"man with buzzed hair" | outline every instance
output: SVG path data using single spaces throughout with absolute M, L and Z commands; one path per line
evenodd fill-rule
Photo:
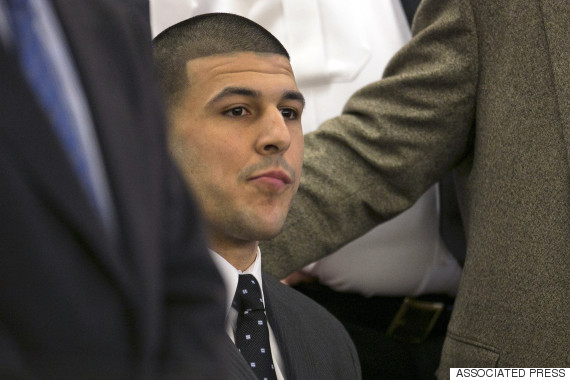
M 261 253 L 257 243 L 279 234 L 299 184 L 304 150 L 301 117 L 305 100 L 298 90 L 286 50 L 277 39 L 259 25 L 241 16 L 218 13 L 198 16 L 172 26 L 154 39 L 155 61 L 167 104 L 171 127 L 169 137 L 172 152 L 202 206 L 211 253 L 226 283 L 228 295 L 226 330 L 234 344 L 227 343 L 232 353 L 232 365 L 236 379 L 357 379 L 361 377 L 357 354 L 352 342 L 341 324 L 318 304 L 261 272 Z M 253 328 L 247 321 L 255 315 Z

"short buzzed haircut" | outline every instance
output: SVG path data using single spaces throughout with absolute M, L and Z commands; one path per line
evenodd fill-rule
M 242 16 L 226 13 L 210 13 L 193 17 L 169 27 L 154 38 L 153 43 L 154 59 L 160 86 L 169 109 L 177 104 L 188 85 L 186 70 L 186 63 L 191 60 L 203 57 L 241 52 L 267 53 L 281 55 L 289 59 L 289 54 L 280 42 L 268 31 L 258 24 Z

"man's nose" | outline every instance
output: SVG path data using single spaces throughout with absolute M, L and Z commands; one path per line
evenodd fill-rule
M 261 125 L 261 132 L 257 144 L 258 153 L 266 155 L 282 153 L 288 149 L 291 143 L 291 136 L 289 128 L 280 110 L 278 109 L 272 109 L 274 110 L 267 111 L 264 116 L 260 121 Z

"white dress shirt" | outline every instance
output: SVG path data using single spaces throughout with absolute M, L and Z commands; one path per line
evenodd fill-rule
M 324 121 L 339 114 L 348 98 L 358 89 L 381 78 L 385 66 L 398 49 L 410 39 L 410 30 L 399 0 L 354 0 L 349 4 L 344 0 L 275 0 L 253 1 L 231 0 L 195 0 L 187 2 L 176 0 L 150 0 L 153 35 L 186 18 L 208 12 L 229 12 L 247 17 L 260 24 L 276 36 L 288 50 L 298 86 L 307 101 L 302 118 L 304 133 L 315 130 Z M 439 293 L 456 294 L 461 272 L 461 268 L 446 247 L 439 234 L 439 198 L 436 184 L 422 196 L 413 207 L 393 219 L 378 226 L 365 235 L 305 269 L 310 274 L 318 278 L 320 282 L 338 291 L 354 292 L 367 296 L 403 296 Z
M 223 279 L 226 289 L 227 295 L 226 300 L 227 304 L 226 315 L 226 331 L 231 340 L 235 343 L 234 336 L 237 326 L 238 311 L 232 307 L 232 303 L 238 284 L 240 274 L 251 274 L 256 278 L 261 289 L 262 298 L 265 306 L 265 300 L 262 283 L 261 266 L 261 254 L 258 247 L 256 259 L 250 267 L 243 271 L 237 269 L 221 256 L 214 251 L 210 250 L 209 251 L 214 262 Z M 274 334 L 268 319 L 267 327 L 268 326 L 271 351 L 276 374 L 278 380 L 285 380 L 281 368 L 284 368 L 283 360 Z

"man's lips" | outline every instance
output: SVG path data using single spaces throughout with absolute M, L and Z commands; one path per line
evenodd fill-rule
M 250 177 L 250 180 L 254 180 L 260 178 L 271 178 L 279 180 L 285 183 L 286 184 L 288 184 L 292 182 L 291 176 L 286 173 L 286 172 L 279 170 L 275 170 L 271 171 L 265 172 L 261 174 L 257 174 Z
M 284 171 L 280 170 L 274 170 L 266 172 L 259 174 L 255 174 L 251 176 L 248 180 L 249 181 L 264 185 L 278 190 L 282 188 L 287 185 L 292 183 L 292 177 Z

